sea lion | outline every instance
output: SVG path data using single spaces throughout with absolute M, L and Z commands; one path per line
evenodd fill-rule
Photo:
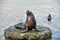
M 24 29 L 24 31 L 21 32 L 27 32 L 27 31 L 30 31 L 30 30 L 35 29 L 36 31 L 39 31 L 36 29 L 36 20 L 35 17 L 32 12 L 28 10 L 26 12 L 27 17 L 25 22 L 25 24 L 22 25 L 22 26 L 18 26 L 18 25 L 16 26 L 17 29 Z M 23 25 L 24 25 L 24 26 Z M 23 27 L 22 27 L 23 26 Z M 23 28 L 24 27 L 24 28 Z
M 22 23 L 19 23 L 13 26 L 15 26 L 15 28 L 25 30 L 25 28 L 26 24 L 24 22 L 20 22 Z
M 51 21 L 51 15 L 49 13 L 48 17 L 48 21 Z
M 27 18 L 26 19 L 26 23 L 29 31 L 30 30 L 35 29 L 36 31 L 36 20 L 32 12 L 28 10 L 26 12 Z

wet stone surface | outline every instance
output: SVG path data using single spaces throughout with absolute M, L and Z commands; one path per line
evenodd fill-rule
M 41 30 L 38 32 L 34 30 L 33 30 L 23 33 L 20 32 L 23 30 L 19 30 L 17 29 L 13 26 L 10 27 L 4 30 L 4 32 L 5 40 L 51 40 L 52 35 L 51 30 L 47 27 L 42 27 L 40 25 L 38 30 Z

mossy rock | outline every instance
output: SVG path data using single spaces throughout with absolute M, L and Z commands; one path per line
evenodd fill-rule
M 10 27 L 4 30 L 4 32 L 5 40 L 51 40 L 52 34 L 50 29 L 46 27 L 39 26 L 39 28 L 37 28 L 41 31 L 38 32 L 34 30 L 29 31 L 24 33 L 21 33 L 21 30 L 17 29 L 13 26 Z M 38 26 L 37 25 L 37 27 L 38 27 Z

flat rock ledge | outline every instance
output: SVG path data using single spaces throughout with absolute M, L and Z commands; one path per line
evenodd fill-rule
M 52 36 L 52 32 L 51 31 L 48 27 L 44 27 L 40 26 L 39 27 L 38 29 L 41 31 L 37 32 L 34 30 L 29 31 L 25 33 L 21 33 L 21 30 L 17 29 L 13 26 L 10 27 L 4 30 L 4 32 L 5 40 L 51 40 Z

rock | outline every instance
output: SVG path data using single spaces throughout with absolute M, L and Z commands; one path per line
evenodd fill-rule
M 21 30 L 17 29 L 13 26 L 10 27 L 4 30 L 4 32 L 5 40 L 51 40 L 52 36 L 51 30 L 49 28 L 45 27 L 39 26 L 38 30 L 40 30 L 40 32 L 36 32 L 35 30 L 31 30 L 31 31 L 25 33 L 21 33 Z

